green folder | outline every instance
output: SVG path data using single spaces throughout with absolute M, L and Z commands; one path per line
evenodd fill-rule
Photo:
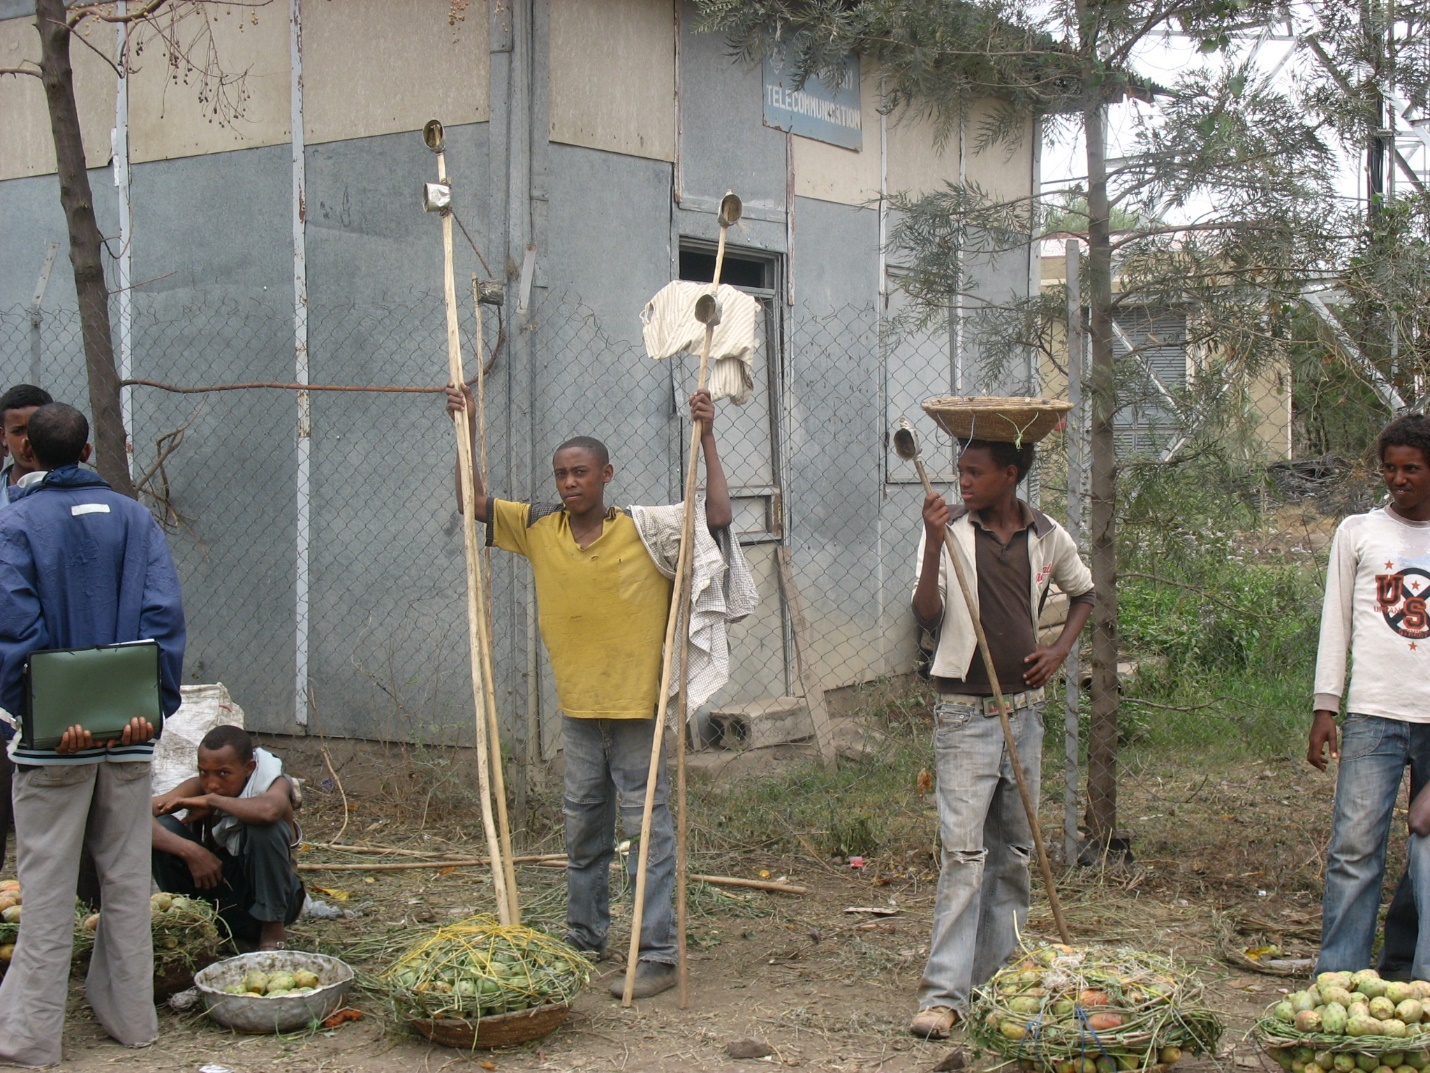
M 117 740 L 132 717 L 146 717 L 158 730 L 162 725 L 158 642 L 152 640 L 80 649 L 35 651 L 27 660 L 25 671 L 27 705 L 22 717 L 21 745 L 29 749 L 54 749 L 66 729 L 77 724 L 89 730 L 96 741 Z

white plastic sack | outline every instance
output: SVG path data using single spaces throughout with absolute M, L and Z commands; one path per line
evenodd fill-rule
M 152 791 L 156 795 L 166 792 L 197 773 L 197 746 L 210 729 L 220 725 L 245 726 L 244 714 L 222 683 L 181 686 L 181 707 L 165 721 L 161 737 L 156 745 L 152 763 Z

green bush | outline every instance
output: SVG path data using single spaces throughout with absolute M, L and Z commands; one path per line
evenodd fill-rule
M 1228 466 L 1210 456 L 1184 466 L 1135 469 L 1124 504 L 1119 561 L 1118 612 L 1121 651 L 1139 667 L 1134 679 L 1124 683 L 1120 721 L 1123 739 L 1151 761 L 1154 754 L 1188 748 L 1238 755 L 1274 755 L 1304 747 L 1324 580 L 1324 558 L 1279 529 L 1304 525 L 1304 520 L 1262 511 L 1256 471 Z

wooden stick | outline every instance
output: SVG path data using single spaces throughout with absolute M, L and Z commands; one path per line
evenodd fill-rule
M 490 755 L 493 789 L 497 812 L 497 831 L 501 849 L 509 918 L 505 923 L 520 924 L 520 909 L 514 869 L 511 860 L 513 851 L 507 805 L 503 762 L 500 747 L 500 727 L 495 698 L 495 679 L 490 601 L 486 586 L 490 563 L 487 551 L 484 545 L 478 552 L 476 569 L 478 614 L 477 627 L 481 658 L 488 734 L 493 745 Z M 483 323 L 481 305 L 478 300 L 475 304 L 476 330 L 477 391 L 476 400 L 481 456 L 481 472 L 484 488 L 486 480 L 485 363 L 483 351 Z M 472 488 L 469 479 L 463 487 Z
M 676 737 L 676 792 L 677 810 L 675 900 L 676 904 L 678 1008 L 685 1009 L 688 1005 L 687 920 L 687 809 L 685 756 L 688 727 L 688 670 L 685 664 L 689 657 L 688 635 L 694 568 L 687 570 L 680 598 L 684 612 L 678 625 L 679 636 L 684 639 Z
M 702 422 L 693 420 L 685 490 L 682 535 L 664 644 L 663 665 L 644 806 L 626 974 L 622 1002 L 623 1008 L 631 1005 L 638 966 L 640 929 L 643 922 L 645 886 L 650 831 L 668 701 L 677 624 L 687 615 L 691 588 L 695 506 Z M 698 390 L 706 389 L 710 353 L 715 325 L 713 317 L 705 326 L 698 377 Z M 729 224 L 722 211 L 711 295 L 717 295 Z M 688 624 L 682 646 L 681 676 L 688 680 Z M 683 786 L 684 751 L 678 747 L 677 783 Z M 683 980 L 684 960 L 681 956 L 677 973 Z M 682 905 L 677 907 L 677 920 L 684 918 Z M 683 931 L 677 938 L 678 950 L 683 946 Z M 682 847 L 677 844 L 677 861 L 682 857 Z M 677 801 L 677 809 L 683 813 L 684 801 Z M 679 729 L 682 739 L 686 729 L 683 723 Z
M 808 888 L 798 885 L 773 881 L 754 880 L 732 877 L 727 877 L 698 874 L 693 874 L 688 878 L 713 885 L 747 888 L 780 893 L 800 894 L 801 895 L 809 893 Z
M 969 582 L 956 549 L 950 529 L 946 525 L 943 533 L 946 552 L 950 559 L 974 629 L 978 648 L 996 700 L 1002 732 L 1017 787 L 1034 841 L 1038 861 L 1053 916 L 1063 943 L 1071 946 L 1072 940 L 1064 917 L 1041 834 L 1038 818 L 1023 772 L 1011 727 L 1007 698 L 1003 695 Z M 913 460 L 927 497 L 934 492 L 921 458 L 916 453 Z
M 800 885 L 777 881 L 757 880 L 701 874 L 690 874 L 687 879 L 718 886 L 724 886 L 763 890 L 769 892 L 802 895 L 809 893 L 809 888 Z M 547 861 L 535 862 L 533 866 L 550 868 L 565 867 L 565 861 Z M 621 866 L 618 861 L 611 866 L 614 871 Z
M 490 863 L 489 858 L 471 858 L 459 860 L 388 862 L 365 864 L 353 863 L 331 864 L 305 863 L 297 866 L 297 870 L 303 872 L 356 871 L 384 872 L 485 866 Z M 701 874 L 690 874 L 689 879 L 713 885 L 796 895 L 809 894 L 809 888 L 792 883 Z M 519 855 L 512 858 L 515 863 L 546 867 L 566 867 L 567 859 L 566 854 L 547 854 L 543 855 Z M 611 867 L 616 870 L 621 867 L 620 861 L 614 861 Z
M 682 619 L 681 603 L 687 590 L 686 578 L 690 571 L 693 553 L 694 498 L 698 472 L 698 451 L 702 428 L 700 421 L 693 421 L 691 444 L 684 499 L 685 507 L 681 540 L 664 645 L 663 665 L 643 811 L 636 881 L 633 899 L 631 931 L 622 1005 L 629 1008 L 632 1001 L 635 978 L 638 967 L 640 931 L 643 921 L 646 873 L 649 853 L 649 841 L 660 762 L 663 751 L 664 726 L 669 704 L 670 683 L 673 671 L 677 626 Z M 702 350 L 698 384 L 702 390 L 706 383 L 713 325 L 707 325 Z M 682 662 L 681 675 L 685 678 L 689 674 Z
M 492 813 L 488 728 L 484 707 L 491 684 L 484 674 L 479 635 L 481 580 L 475 509 L 463 511 L 464 546 L 466 567 L 468 636 L 473 690 L 479 789 L 481 797 L 481 816 L 492 866 L 497 915 L 502 924 L 512 923 L 505 868 L 501 864 L 501 849 Z M 448 372 L 450 383 L 465 384 L 459 337 L 454 276 L 452 218 L 450 212 L 443 212 L 442 219 L 444 270 L 444 292 L 448 346 Z M 459 472 L 463 489 L 473 487 L 472 445 L 465 412 L 456 412 L 453 417 L 457 438 Z M 438 182 L 447 183 L 444 153 L 438 151 Z
M 336 871 L 396 871 L 485 866 L 493 863 L 490 857 L 373 863 L 338 863 L 334 864 L 304 863 L 297 865 L 297 871 L 319 872 Z M 517 856 L 510 859 L 516 863 L 539 864 L 558 864 L 565 867 L 566 858 L 564 854 L 552 854 Z
M 809 645 L 810 636 L 794 574 L 791 552 L 787 544 L 777 548 L 777 560 L 780 579 L 790 616 L 798 674 L 823 764 L 826 769 L 833 770 L 837 767 L 838 751 L 828 714 L 821 674 Z
M 406 856 L 417 857 L 427 860 L 441 860 L 444 856 L 434 851 L 413 850 L 401 848 L 351 844 L 332 842 L 321 843 L 315 842 L 303 842 L 304 848 L 323 849 L 361 854 Z M 455 854 L 450 854 L 450 859 L 464 860 L 469 858 Z

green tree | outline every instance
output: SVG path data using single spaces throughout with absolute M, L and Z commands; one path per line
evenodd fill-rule
M 779 46 L 803 76 L 830 73 L 850 51 L 877 61 L 886 88 L 883 109 L 921 114 L 946 138 L 979 99 L 999 102 L 976 135 L 975 147 L 1016 142 L 1036 116 L 1057 136 L 1081 135 L 1085 151 L 1082 220 L 1064 209 L 1055 225 L 1080 235 L 1084 252 L 1080 273 L 1087 316 L 1091 442 L 1090 558 L 1099 599 L 1093 619 L 1087 823 L 1092 856 L 1115 847 L 1118 731 L 1117 542 L 1118 463 L 1113 421 L 1130 399 L 1136 352 L 1118 362 L 1113 345 L 1118 310 L 1135 305 L 1192 307 L 1187 346 L 1215 356 L 1216 367 L 1197 379 L 1203 397 L 1186 399 L 1182 415 L 1191 422 L 1225 399 L 1225 384 L 1284 353 L 1305 287 L 1339 282 L 1364 222 L 1336 196 L 1337 140 L 1359 146 L 1381 117 L 1372 113 L 1389 64 L 1371 57 L 1376 41 L 1423 39 L 1424 12 L 1393 0 L 1362 0 L 1358 10 L 1340 0 L 981 0 L 698 0 L 708 28 L 725 34 L 733 54 L 748 62 Z M 934 316 L 975 291 L 975 279 L 987 261 L 1021 249 L 1046 232 L 1045 196 L 1007 202 L 972 184 L 949 183 L 939 192 L 891 197 L 898 218 L 889 242 L 910 267 L 905 289 Z M 1300 36 L 1321 43 L 1328 60 L 1288 81 L 1258 68 L 1256 50 L 1240 47 L 1251 33 L 1293 17 Z M 983 356 L 1006 356 L 1008 341 L 1034 338 L 1034 323 L 1058 316 L 1061 303 L 1042 295 L 980 314 L 971 329 L 989 343 Z M 1206 53 L 1225 52 L 1225 61 L 1160 84 L 1136 72 L 1140 50 L 1170 33 L 1188 36 Z M 1133 98 L 1146 105 L 1130 154 L 1108 159 L 1108 108 Z M 1423 102 L 1424 72 L 1402 61 L 1396 75 Z M 1369 246 L 1370 259 L 1384 267 L 1383 254 Z

